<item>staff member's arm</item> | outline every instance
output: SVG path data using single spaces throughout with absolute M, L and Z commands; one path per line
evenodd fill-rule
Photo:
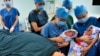
M 16 14 L 14 23 L 10 29 L 10 33 L 14 31 L 15 28 L 19 21 L 19 17 L 20 15 L 19 11 L 15 8 L 15 16 Z
M 69 42 L 65 42 L 65 41 L 62 37 L 58 36 L 59 37 L 49 38 L 50 40 L 61 44 L 58 44 L 59 49 L 60 48 L 68 46 Z
M 5 24 L 1 15 L 0 16 L 0 21 L 2 25 L 5 30 L 9 30 L 9 28 L 5 26 Z
M 17 14 L 16 19 L 12 27 L 14 27 L 18 24 L 19 18 L 18 20 L 18 16 Z
M 30 12 L 28 18 L 31 25 L 35 32 L 37 32 L 42 31 L 40 30 L 44 27 L 39 27 L 37 21 L 38 20 L 34 14 L 36 13 L 32 12 L 34 11 Z
M 37 32 L 41 31 L 43 27 L 38 27 L 37 23 L 35 22 L 31 22 L 31 24 L 35 32 Z
M 16 19 L 14 23 L 10 29 L 10 33 L 14 31 L 15 28 L 18 23 L 19 19 L 18 20 L 18 15 L 16 15 Z

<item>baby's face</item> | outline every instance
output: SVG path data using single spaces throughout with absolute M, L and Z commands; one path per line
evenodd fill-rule
M 70 37 L 74 36 L 75 32 L 73 31 L 67 31 L 69 32 L 65 32 L 65 35 Z
M 89 37 L 92 33 L 93 29 L 91 28 L 87 30 L 83 33 L 86 35 L 89 35 Z

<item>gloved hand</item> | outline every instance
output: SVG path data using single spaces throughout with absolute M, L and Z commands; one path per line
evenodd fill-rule
M 9 30 L 9 28 L 5 26 L 4 27 L 5 30 Z
M 11 27 L 9 32 L 12 33 L 13 32 L 15 28 L 13 26 Z

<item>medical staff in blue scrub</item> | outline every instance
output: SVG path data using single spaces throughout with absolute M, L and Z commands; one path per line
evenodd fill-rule
M 88 13 L 87 8 L 83 5 L 79 5 L 77 6 L 76 6 L 75 10 L 74 8 L 75 15 L 78 20 L 79 21 L 75 23 L 73 27 L 73 28 L 77 30 L 79 34 L 78 35 L 79 38 L 76 38 L 76 41 L 78 39 L 82 39 L 83 40 L 88 39 L 88 37 L 86 38 L 81 38 L 81 37 L 85 31 L 89 26 L 94 25 L 96 26 L 97 24 L 96 25 L 97 19 L 96 17 L 88 17 Z M 94 39 L 90 45 L 89 46 L 89 47 L 83 49 L 84 52 L 87 53 L 86 56 L 95 56 L 96 50 L 96 46 L 93 44 L 98 40 L 96 39 L 98 38 Z
M 100 38 L 97 45 L 97 51 L 96 56 L 100 56 Z M 100 16 L 98 19 L 97 26 L 100 27 Z
M 9 0 L 4 0 L 6 7 L 7 8 L 3 8 L 0 12 L 0 19 L 2 24 L 4 28 L 4 29 L 9 30 L 10 33 L 14 31 L 15 32 L 19 32 L 19 21 L 18 17 L 19 15 L 19 11 L 15 8 L 11 6 L 11 1 Z
M 62 6 L 63 6 L 69 10 L 71 13 L 72 7 L 72 0 L 64 0 L 62 4 Z M 74 22 L 73 19 L 73 17 L 69 14 L 68 18 L 66 23 L 67 23 L 69 29 L 71 29 L 72 26 Z
M 97 21 L 98 21 L 97 24 L 98 27 L 100 27 L 100 16 Z
M 34 0 L 36 8 L 29 13 L 28 20 L 31 26 L 31 32 L 35 33 L 40 35 L 40 32 L 43 27 L 48 21 L 48 16 L 45 10 L 44 9 L 45 1 L 43 0 Z
M 66 20 L 69 14 L 68 8 L 67 10 L 65 7 L 59 7 L 61 8 L 57 8 L 54 19 L 50 22 L 47 23 L 43 28 L 41 32 L 41 35 L 46 38 L 52 38 L 57 37 L 64 31 L 68 29 L 66 24 Z M 62 53 L 63 53 L 67 56 L 67 53 L 68 51 L 66 47 L 68 44 L 68 43 L 60 46 L 61 48 Z

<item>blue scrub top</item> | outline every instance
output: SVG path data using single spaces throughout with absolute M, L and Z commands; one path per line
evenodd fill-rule
M 50 38 L 59 36 L 62 32 L 68 29 L 67 26 L 68 25 L 63 26 L 58 29 L 52 22 L 48 22 L 43 28 L 41 32 L 41 34 L 43 37 Z
M 100 27 L 100 19 L 98 19 L 97 24 L 97 25 L 95 26 Z
M 78 36 L 82 36 L 85 30 L 89 28 L 88 27 L 92 25 L 96 26 L 97 25 L 96 21 L 97 23 L 97 18 L 93 17 L 89 17 L 88 21 L 84 24 L 82 23 L 78 23 L 78 22 L 74 24 L 73 28 L 77 30 L 78 32 Z
M 1 15 L 4 21 L 5 25 L 6 26 L 10 29 L 14 23 L 16 19 L 16 16 L 19 16 L 19 11 L 15 8 L 11 8 L 11 10 L 9 11 L 5 8 L 0 11 L 0 15 Z M 16 26 L 14 31 L 17 32 L 19 31 L 19 21 L 18 24 Z

